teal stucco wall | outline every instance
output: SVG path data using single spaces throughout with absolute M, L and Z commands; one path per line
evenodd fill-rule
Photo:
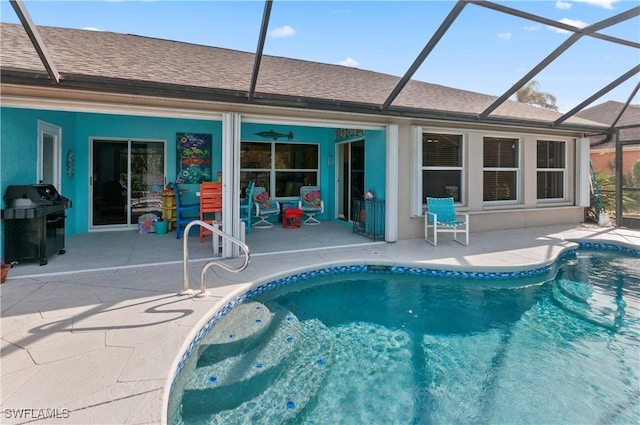
M 58 189 L 61 194 L 71 199 L 74 207 L 66 211 L 66 235 L 87 232 L 89 227 L 90 165 L 90 138 L 102 138 L 128 140 L 133 139 L 166 141 L 166 155 L 167 181 L 175 181 L 177 164 L 176 133 L 188 132 L 212 134 L 212 170 L 219 170 L 222 164 L 221 151 L 222 125 L 220 121 L 166 118 L 39 110 L 1 107 L 0 112 L 0 190 L 3 196 L 8 185 L 37 184 L 37 159 L 38 137 L 37 133 L 38 119 L 62 128 L 62 157 L 64 162 L 68 152 L 73 152 L 75 158 L 74 175 L 71 179 L 66 175 L 64 163 L 62 165 L 62 184 Z M 3 199 L 2 208 L 7 207 Z
M 212 135 L 212 153 L 211 168 L 215 178 L 215 172 L 222 169 L 222 121 L 77 112 L 55 111 L 0 107 L 0 192 L 3 197 L 8 185 L 37 184 L 38 120 L 58 126 L 62 129 L 61 153 L 62 179 L 60 193 L 73 201 L 73 207 L 66 211 L 66 236 L 88 232 L 90 224 L 89 214 L 91 189 L 90 185 L 91 139 L 124 140 L 146 140 L 166 142 L 166 182 L 175 182 L 178 169 L 177 162 L 176 133 L 203 133 Z M 293 143 L 316 143 L 320 146 L 319 161 L 320 183 L 325 204 L 325 213 L 319 218 L 334 219 L 336 178 L 335 173 L 335 128 L 324 127 L 255 123 L 243 123 L 241 127 L 241 137 L 243 141 L 274 141 L 255 133 L 272 130 L 279 133 L 293 133 L 293 140 L 279 139 Z M 375 191 L 378 197 L 383 198 L 385 185 L 385 131 L 367 131 L 365 133 L 365 187 Z M 68 152 L 72 152 L 75 159 L 73 178 L 67 176 L 65 163 Z M 186 186 L 195 194 L 196 185 Z M 4 234 L 0 226 L 0 236 L 4 242 Z M 3 199 L 2 208 L 7 207 Z

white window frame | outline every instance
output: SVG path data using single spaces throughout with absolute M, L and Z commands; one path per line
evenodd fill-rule
M 240 143 L 262 143 L 270 145 L 271 155 L 271 161 L 270 168 L 255 168 L 250 169 L 246 168 L 240 168 L 240 173 L 269 172 L 269 181 L 270 189 L 269 191 L 274 199 L 286 201 L 290 201 L 299 199 L 299 196 L 284 197 L 278 197 L 276 194 L 276 172 L 316 172 L 317 178 L 316 176 L 317 185 L 320 185 L 320 171 L 321 149 L 320 143 L 309 142 L 297 143 L 291 143 L 275 141 L 264 141 L 244 140 Z M 294 146 L 311 145 L 317 147 L 317 155 L 318 161 L 316 169 L 282 169 L 276 168 L 276 144 L 285 145 L 289 144 Z
M 426 199 L 423 199 L 423 189 L 422 185 L 423 177 L 424 170 L 461 170 L 460 193 L 460 203 L 455 204 L 462 205 L 466 205 L 466 178 L 468 169 L 467 154 L 468 134 L 463 131 L 448 129 L 417 126 L 412 126 L 412 168 L 411 191 L 411 204 L 410 213 L 412 217 L 419 217 L 423 216 L 426 209 Z M 435 167 L 429 166 L 425 167 L 422 162 L 423 149 L 422 141 L 424 133 L 435 134 L 445 134 L 458 136 L 462 136 L 461 167 Z
M 521 137 L 507 134 L 486 134 L 482 136 L 483 150 L 484 153 L 484 143 L 486 138 L 513 139 L 517 144 L 518 153 L 516 158 L 518 162 L 517 167 L 486 167 L 484 163 L 484 156 L 482 160 L 483 177 L 485 171 L 510 171 L 508 172 L 515 171 L 516 175 L 516 183 L 515 181 L 516 195 L 514 200 L 484 201 L 484 192 L 482 196 L 484 206 L 485 205 L 516 205 L 522 203 L 522 167 L 524 151 L 523 146 L 523 141 Z M 481 187 L 484 191 L 484 180 Z
M 538 163 L 537 152 L 537 142 L 545 142 L 564 143 L 564 163 L 562 168 L 536 168 L 536 199 L 537 197 L 537 176 L 539 172 L 551 172 L 555 173 L 560 172 L 562 173 L 563 186 L 563 197 L 559 198 L 539 198 L 536 200 L 540 203 L 549 203 L 565 201 L 568 199 L 568 181 L 567 177 L 568 175 L 567 171 L 568 161 L 568 141 L 560 139 L 542 138 L 538 138 L 536 141 L 536 167 Z

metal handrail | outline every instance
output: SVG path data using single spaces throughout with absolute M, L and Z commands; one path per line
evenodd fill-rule
M 183 295 L 192 293 L 189 287 L 189 282 L 187 269 L 188 259 L 188 235 L 191 228 L 197 225 L 205 228 L 213 232 L 215 237 L 218 235 L 227 240 L 239 246 L 244 251 L 245 259 L 243 264 L 237 268 L 233 268 L 217 260 L 211 261 L 204 265 L 201 272 L 201 284 L 199 296 L 204 296 L 207 294 L 205 277 L 208 269 L 213 266 L 217 266 L 227 271 L 234 273 L 238 273 L 244 270 L 248 266 L 250 258 L 249 248 L 245 243 L 229 234 L 224 232 L 217 227 L 200 220 L 194 220 L 188 224 L 185 228 L 183 235 L 183 290 L 178 294 Z

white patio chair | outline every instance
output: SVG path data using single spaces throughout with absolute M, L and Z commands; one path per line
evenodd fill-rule
M 427 211 L 425 215 L 425 240 L 432 245 L 437 246 L 437 239 L 438 233 L 454 233 L 454 241 L 466 246 L 469 244 L 469 218 L 467 213 L 456 213 L 454 205 L 454 201 L 452 197 L 444 198 L 433 198 L 427 197 Z M 464 233 L 465 237 L 465 243 L 457 239 L 458 233 Z M 432 229 L 433 235 L 433 239 L 429 240 L 429 229 Z M 464 220 L 458 220 L 458 217 L 464 217 Z

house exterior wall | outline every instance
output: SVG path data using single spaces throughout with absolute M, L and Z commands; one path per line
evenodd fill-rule
M 277 141 L 284 143 L 304 143 L 317 144 L 319 147 L 319 156 L 318 160 L 319 174 L 319 179 L 318 183 L 321 188 L 327 188 L 333 186 L 334 165 L 329 165 L 328 157 L 334 155 L 333 142 L 335 133 L 332 128 L 324 127 L 312 127 L 306 126 L 266 123 L 245 122 L 241 124 L 241 140 L 245 142 L 275 142 L 276 140 L 263 137 L 257 134 L 264 131 L 272 131 L 283 134 L 293 133 L 293 138 L 290 140 L 282 138 Z M 316 215 L 320 219 L 327 219 L 334 208 L 334 200 L 328 190 L 322 190 L 325 212 L 321 215 Z M 283 200 L 291 202 L 298 201 L 292 198 Z
M 613 174 L 615 167 L 615 149 L 608 148 L 610 149 L 592 149 L 590 155 L 595 170 L 603 170 Z M 640 161 L 640 145 L 634 145 L 632 146 L 625 146 L 623 156 L 623 175 L 627 175 L 631 173 L 634 165 L 638 161 Z
M 176 173 L 176 133 L 181 132 L 208 133 L 213 134 L 212 149 L 212 169 L 216 170 L 221 168 L 221 122 L 189 119 L 150 117 L 40 110 L 2 107 L 0 111 L 3 125 L 0 130 L 2 159 L 2 167 L 0 171 L 0 190 L 3 195 L 8 185 L 37 184 L 37 171 L 35 161 L 37 154 L 37 125 L 38 119 L 62 127 L 62 150 L 64 159 L 67 152 L 72 151 L 75 157 L 75 174 L 70 179 L 63 170 L 62 187 L 57 188 L 61 194 L 72 200 L 74 206 L 66 211 L 67 218 L 65 222 L 67 235 L 87 232 L 89 228 L 90 189 L 89 184 L 90 158 L 90 138 L 96 138 L 129 140 L 133 139 L 150 139 L 167 141 L 166 161 L 167 181 L 175 181 Z
M 67 112 L 59 111 L 50 111 L 16 108 L 0 107 L 0 165 L 0 196 L 4 196 L 7 186 L 38 183 L 37 178 L 38 172 L 36 163 L 38 146 L 38 120 L 44 121 L 62 128 L 62 141 L 61 146 L 64 157 L 69 150 L 75 150 L 75 134 L 76 116 Z M 76 187 L 73 180 L 69 178 L 63 170 L 61 180 L 61 187 L 57 188 L 60 193 L 72 200 L 76 197 Z M 72 217 L 67 226 L 67 232 L 76 233 L 75 223 Z M 73 216 L 77 213 L 68 209 L 67 214 Z M 76 159 L 76 168 L 81 165 Z M 4 208 L 4 200 L 0 202 Z
M 335 188 L 335 162 L 328 159 L 335 154 L 335 129 L 344 126 L 351 128 L 365 128 L 367 173 L 365 185 L 382 198 L 390 191 L 396 191 L 398 200 L 397 211 L 386 210 L 396 222 L 398 239 L 422 238 L 424 234 L 424 216 L 412 214 L 412 205 L 416 200 L 410 189 L 414 175 L 413 128 L 420 126 L 427 130 L 444 128 L 464 135 L 464 200 L 458 210 L 471 213 L 471 232 L 554 224 L 572 224 L 584 221 L 584 208 L 575 206 L 575 138 L 580 135 L 557 131 L 548 131 L 489 127 L 473 124 L 422 122 L 408 119 L 279 108 L 260 108 L 243 105 L 215 105 L 204 102 L 194 103 L 145 98 L 123 100 L 123 106 L 113 107 L 113 103 L 94 102 L 82 112 L 83 105 L 71 107 L 73 100 L 62 100 L 66 106 L 39 109 L 34 107 L 2 107 L 0 191 L 5 192 L 8 185 L 35 183 L 36 174 L 35 165 L 19 166 L 21 159 L 34 157 L 37 143 L 36 131 L 38 119 L 62 126 L 62 146 L 63 156 L 71 149 L 76 156 L 76 175 L 71 179 L 63 175 L 61 193 L 73 200 L 74 204 L 68 215 L 67 234 L 88 232 L 89 226 L 89 141 L 91 137 L 167 140 L 167 181 L 173 181 L 176 173 L 175 136 L 177 132 L 209 133 L 213 135 L 213 170 L 221 169 L 222 117 L 223 112 L 236 112 L 253 119 L 241 123 L 241 140 L 266 140 L 254 134 L 264 130 L 283 132 L 294 131 L 296 142 L 320 143 L 320 185 Z M 502 135 L 519 138 L 521 142 L 521 188 L 519 202 L 509 205 L 490 205 L 483 202 L 482 186 L 483 174 L 483 140 L 484 135 Z M 536 198 L 536 142 L 539 138 L 567 141 L 567 176 L 566 201 L 541 203 Z M 398 125 L 398 164 L 397 187 L 386 187 L 386 133 L 382 128 L 389 124 Z M 324 219 L 334 219 L 334 196 L 326 196 Z M 148 108 L 144 114 L 136 115 L 141 107 Z M 135 112 L 126 113 L 128 108 Z
M 424 125 L 428 123 L 405 123 L 399 125 L 399 174 L 398 239 L 406 239 L 424 237 L 424 217 L 411 214 L 410 206 L 413 201 L 411 191 L 406 189 L 411 186 L 412 172 L 411 167 L 402 165 L 412 164 L 412 127 L 417 124 L 421 124 L 423 131 L 444 131 L 463 134 L 466 142 L 464 154 L 464 200 L 456 209 L 470 214 L 470 229 L 472 233 L 502 229 L 511 229 L 556 224 L 576 224 L 584 221 L 584 208 L 575 205 L 576 169 L 576 143 L 573 135 L 534 133 L 523 130 L 500 128 L 472 129 L 461 126 Z M 496 136 L 519 138 L 521 154 L 520 159 L 520 197 L 518 202 L 509 204 L 492 204 L 483 202 L 483 136 Z M 566 161 L 567 166 L 566 195 L 566 200 L 542 202 L 537 200 L 537 140 L 558 140 L 567 142 Z

